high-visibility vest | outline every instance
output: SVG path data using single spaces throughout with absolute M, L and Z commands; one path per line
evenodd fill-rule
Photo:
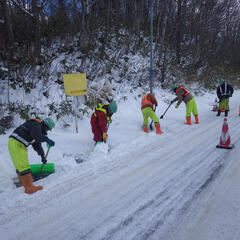
M 189 94 L 189 91 L 185 88 L 181 86 L 177 88 L 179 89 L 176 90 L 176 95 L 177 93 L 180 89 L 183 89 L 185 93 L 184 94 L 183 96 L 185 97 L 186 96 Z
M 148 95 L 147 95 L 143 97 L 141 103 L 141 107 L 142 107 L 147 104 L 151 106 L 152 107 L 153 107 L 153 103 L 149 100 L 147 99 Z
M 101 111 L 104 112 L 105 116 L 106 114 L 107 121 L 111 121 L 111 118 L 107 116 L 107 110 L 102 107 L 107 105 L 109 104 L 99 104 L 95 107 L 95 111 L 99 110 L 97 111 Z M 95 119 L 96 117 L 97 119 L 97 115 L 96 112 L 94 112 Z
M 221 96 L 225 96 L 226 94 L 226 96 L 231 94 L 229 93 L 231 92 L 227 93 L 227 83 L 224 83 L 224 89 L 223 89 L 221 84 L 219 88 L 220 90 Z

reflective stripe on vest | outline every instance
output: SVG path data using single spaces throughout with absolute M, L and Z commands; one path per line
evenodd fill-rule
M 31 144 L 34 143 L 35 140 L 34 140 L 30 142 L 27 141 L 17 134 L 15 133 L 13 133 L 9 136 L 15 138 L 17 140 L 22 143 L 27 147 Z
M 27 147 L 35 142 L 34 138 L 31 142 L 29 142 L 20 136 L 16 133 L 12 133 L 9 137 L 13 137 L 14 138 L 25 145 Z M 32 118 L 34 119 L 28 119 L 28 121 L 31 120 L 37 121 L 37 122 L 41 123 L 41 120 L 37 118 Z M 28 130 L 25 126 L 21 125 L 20 127 L 25 128 L 27 130 Z
M 142 107 L 147 104 L 150 105 L 152 106 L 150 107 L 153 107 L 153 103 L 149 100 L 147 98 L 148 95 L 147 95 L 143 97 L 141 103 L 141 107 Z
M 181 86 L 176 90 L 176 95 L 177 93 L 180 89 L 183 89 L 185 92 L 184 96 L 183 94 L 184 97 L 188 95 L 189 93 L 189 91 L 185 88 Z
M 107 110 L 102 107 L 107 105 L 109 104 L 103 104 L 105 105 L 99 104 L 98 104 L 95 109 L 95 111 L 99 111 L 105 112 L 103 113 L 106 115 L 107 121 L 110 121 L 110 119 L 107 115 Z M 94 112 L 95 119 L 96 117 L 97 119 L 97 115 L 96 112 Z
M 220 88 L 219 88 L 222 95 L 226 93 L 227 93 L 227 85 L 228 84 L 224 83 L 224 93 L 220 84 Z

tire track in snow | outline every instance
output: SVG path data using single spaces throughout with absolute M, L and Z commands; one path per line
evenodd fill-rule
M 125 222 L 130 222 L 128 220 Z M 123 225 L 125 225 L 124 223 Z
M 193 197 L 189 199 L 189 201 L 186 201 L 185 205 L 183 206 L 182 210 L 186 210 L 186 206 L 190 204 L 188 203 L 190 202 L 202 192 L 214 179 L 219 173 L 220 171 L 224 166 L 221 162 L 219 163 L 217 163 L 216 166 L 213 167 L 210 172 L 209 171 L 205 179 L 205 181 L 201 182 L 200 181 L 199 189 L 198 187 L 194 193 L 193 191 Z M 132 217 L 128 217 L 126 222 L 130 223 L 129 222 L 129 219 L 133 219 Z M 222 162 L 224 160 L 225 156 L 222 158 Z M 121 228 L 119 226 L 115 228 L 117 229 Z M 111 231 L 110 235 L 113 235 L 111 234 L 115 231 Z M 126 224 L 120 224 L 120 226 L 124 225 Z M 227 153 L 227 151 L 225 155 L 229 155 Z M 152 228 L 150 229 L 155 229 L 156 227 Z M 106 238 L 109 239 L 111 239 L 111 237 Z M 208 152 L 206 155 L 207 158 L 208 154 Z M 153 203 L 153 201 L 149 201 L 152 203 Z M 125 223 L 125 222 L 126 221 L 122 222 Z M 144 236 L 143 240 L 145 238 Z M 210 148 L 212 148 L 211 146 Z
M 159 227 L 165 222 L 167 217 L 169 217 L 170 213 L 174 212 L 174 206 L 176 205 L 176 201 L 179 201 L 179 195 L 183 195 L 183 193 L 178 191 L 177 194 L 175 194 L 166 190 L 165 192 L 169 192 L 166 194 L 161 198 L 159 197 L 163 194 L 158 194 L 144 205 L 144 207 L 141 207 L 135 212 L 126 219 L 128 224 L 131 222 L 134 222 L 134 220 L 139 219 L 141 213 L 144 216 L 140 217 L 140 221 L 144 221 L 148 215 L 149 218 L 149 212 L 151 212 L 154 210 L 155 214 L 157 214 L 157 219 L 161 219 L 154 222 L 154 226 L 150 225 L 149 229 L 144 231 L 142 232 L 144 232 L 143 236 L 138 235 L 137 234 L 136 239 L 146 239 L 146 237 L 151 235 L 154 232 L 153 229 L 157 229 Z M 125 221 L 123 221 L 113 230 L 110 231 L 104 239 L 121 239 L 121 237 L 119 238 L 115 238 L 117 237 L 113 235 L 117 233 L 117 231 L 121 231 L 121 235 L 123 234 L 122 231 L 122 226 L 126 226 Z M 179 186 L 175 187 L 171 186 L 174 182 L 176 185 L 176 181 L 171 181 L 168 186 L 165 187 L 168 189 L 172 187 L 173 189 L 180 187 Z M 132 226 L 129 231 L 125 236 L 125 237 L 129 236 L 129 232 L 136 226 Z M 161 211 L 158 211 L 159 207 L 160 207 Z M 186 188 L 189 186 L 183 186 Z M 161 205 L 165 205 L 162 208 Z M 147 212 L 144 214 L 141 212 Z M 128 239 L 133 239 L 131 238 L 125 238 Z M 187 180 L 188 176 L 186 176 Z M 137 225 L 136 223 L 133 225 Z M 128 220 L 131 219 L 131 221 Z

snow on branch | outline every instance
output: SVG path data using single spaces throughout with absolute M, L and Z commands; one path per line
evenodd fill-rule
M 11 0 L 12 3 L 16 6 L 23 12 L 27 15 L 32 16 L 30 17 L 34 17 L 34 15 L 26 9 L 19 5 L 19 3 L 14 0 Z
M 8 72 L 8 69 L 1 66 L 0 67 L 0 71 L 7 72 Z
M 92 6 L 97 2 L 97 0 L 93 0 L 90 2 L 91 1 L 87 1 L 87 13 L 88 15 L 91 11 Z
M 50 0 L 44 0 L 40 5 L 40 9 L 42 9 L 46 6 L 49 1 Z

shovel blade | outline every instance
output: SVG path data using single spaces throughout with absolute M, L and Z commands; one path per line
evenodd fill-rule
M 55 170 L 55 164 L 53 163 L 48 163 L 43 165 L 41 164 L 30 164 L 30 167 L 32 175 L 33 176 L 41 174 L 49 174 L 54 172 Z

